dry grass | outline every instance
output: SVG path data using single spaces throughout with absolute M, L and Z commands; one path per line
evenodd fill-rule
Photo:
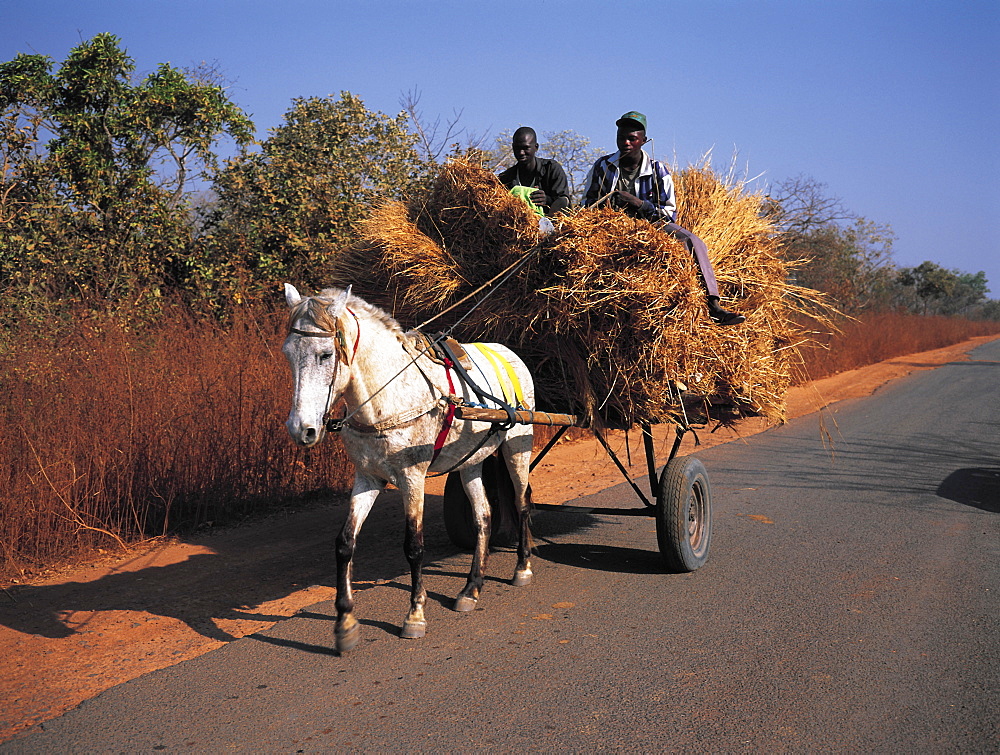
M 775 253 L 776 232 L 762 212 L 763 198 L 738 183 L 720 178 L 707 166 L 692 167 L 678 174 L 679 222 L 701 236 L 709 246 L 725 303 L 748 317 L 746 326 L 722 329 L 709 320 L 695 262 L 682 244 L 650 224 L 604 208 L 581 210 L 559 217 L 555 235 L 539 240 L 535 218 L 526 205 L 508 194 L 493 175 L 472 163 L 456 159 L 444 167 L 430 193 L 404 204 L 391 202 L 377 209 L 363 228 L 364 242 L 331 260 L 333 283 L 354 284 L 357 293 L 390 309 L 403 322 L 413 326 L 439 314 L 528 254 L 531 259 L 470 314 L 467 304 L 438 323 L 453 327 L 459 339 L 505 342 L 521 354 L 535 375 L 541 406 L 584 414 L 594 423 L 618 426 L 669 420 L 679 409 L 675 386 L 679 380 L 700 403 L 781 420 L 784 410 L 784 396 L 806 332 L 796 324 L 802 311 L 822 312 L 826 304 L 821 294 L 786 284 L 787 270 Z
M 1000 334 L 1000 323 L 987 321 L 971 321 L 960 318 L 891 313 L 871 313 L 841 323 L 836 332 L 817 333 L 811 342 L 811 347 L 803 350 L 803 367 L 795 373 L 793 384 L 800 384 L 897 357 L 941 348 L 976 337 Z
M 94 547 L 107 547 L 206 525 L 237 521 L 288 496 L 315 490 L 348 490 L 352 472 L 337 442 L 310 457 L 291 443 L 282 424 L 288 410 L 289 380 L 287 367 L 280 353 L 284 315 L 242 319 L 226 330 L 176 314 L 142 334 L 114 321 L 81 323 L 72 331 L 50 336 L 18 332 L 0 362 L 0 390 L 6 398 L 0 411 L 0 574 L 11 577 Z

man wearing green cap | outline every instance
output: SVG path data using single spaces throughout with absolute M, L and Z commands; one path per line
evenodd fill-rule
M 618 152 L 598 158 L 587 178 L 584 206 L 592 206 L 605 201 L 631 216 L 648 220 L 685 243 L 697 262 L 707 293 L 707 304 L 710 316 L 718 325 L 735 325 L 745 321 L 745 316 L 723 309 L 720 305 L 719 289 L 704 242 L 692 233 L 673 222 L 676 205 L 673 180 L 668 169 L 660 162 L 650 158 L 642 148 L 646 141 L 646 116 L 636 111 L 630 111 L 616 121 Z

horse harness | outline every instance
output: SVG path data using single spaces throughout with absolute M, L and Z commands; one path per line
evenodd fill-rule
M 500 399 L 483 390 L 472 378 L 468 371 L 474 366 L 463 345 L 454 339 L 442 334 L 432 340 L 423 335 L 424 341 L 430 343 L 437 357 L 444 366 L 449 385 L 449 401 L 442 427 L 435 441 L 431 464 L 435 461 L 443 448 L 454 421 L 456 409 L 459 404 L 466 404 L 456 394 L 450 371 L 454 370 L 461 383 L 465 384 L 476 396 L 484 407 L 488 406 L 486 401 L 492 401 L 507 413 L 509 421 L 502 423 L 494 422 L 478 444 L 448 470 L 433 476 L 438 476 L 446 474 L 461 466 L 484 446 L 496 433 L 511 429 L 515 423 L 515 407 L 510 405 L 506 399 Z M 509 370 L 509 365 L 505 365 L 512 385 L 513 400 L 520 406 L 520 398 L 515 375 Z M 499 368 L 493 355 L 483 346 L 478 346 L 496 370 L 503 389 Z
M 441 429 L 436 437 L 431 463 L 436 460 L 444 446 L 453 424 L 457 407 L 468 404 L 458 395 L 452 373 L 475 395 L 480 403 L 470 405 L 487 407 L 490 400 L 508 414 L 507 422 L 493 423 L 481 441 L 462 459 L 441 475 L 447 474 L 463 464 L 484 446 L 495 433 L 510 429 L 515 423 L 515 410 L 520 407 L 521 399 L 518 381 L 510 366 L 503 361 L 512 389 L 512 398 L 519 407 L 512 406 L 507 400 L 506 389 L 500 381 L 506 398 L 500 399 L 479 386 L 469 373 L 475 366 L 464 346 L 452 337 L 442 334 L 431 337 L 419 331 L 413 331 L 410 335 L 415 343 L 407 341 L 404 346 L 430 387 L 434 386 L 417 361 L 420 356 L 426 356 L 445 368 L 449 394 L 373 424 L 363 423 L 351 416 L 327 419 L 327 431 L 340 432 L 345 425 L 355 432 L 367 435 L 379 435 L 390 429 L 398 429 L 411 424 L 438 407 L 446 407 Z M 334 333 L 327 331 L 307 331 L 291 328 L 291 332 L 308 337 L 331 337 L 335 339 L 338 359 L 349 366 L 353 363 L 360 343 L 360 323 L 355 313 L 348 309 L 358 325 L 354 345 L 349 352 L 343 328 L 338 327 Z M 500 376 L 500 356 L 482 346 L 478 346 Z

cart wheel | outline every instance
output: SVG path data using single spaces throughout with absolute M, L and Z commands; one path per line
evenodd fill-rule
M 707 472 L 703 464 L 695 457 L 680 457 L 672 460 L 666 465 L 660 476 L 656 518 L 658 546 L 668 570 L 676 573 L 691 572 L 698 569 L 706 562 L 709 552 L 712 529 L 711 493 Z
M 518 524 L 513 485 L 504 461 L 494 454 L 483 460 L 483 481 L 491 508 L 491 532 L 490 545 L 496 547 L 510 547 L 518 544 Z M 454 545 L 470 552 L 475 546 L 475 529 L 471 506 L 458 473 L 454 472 L 447 475 L 443 503 L 443 515 L 447 534 Z

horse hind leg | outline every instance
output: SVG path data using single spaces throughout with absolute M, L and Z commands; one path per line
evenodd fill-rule
M 491 524 L 491 511 L 482 477 L 482 464 L 462 469 L 460 474 L 466 494 L 472 508 L 473 519 L 476 529 L 476 543 L 467 583 L 456 598 L 454 610 L 461 612 L 472 611 L 476 606 L 483 586 L 486 566 L 489 553 L 489 543 Z
M 515 506 L 518 513 L 518 558 L 512 583 L 516 586 L 525 586 L 531 583 L 533 576 L 530 560 L 532 544 L 530 528 L 530 519 L 528 481 L 533 434 L 529 425 L 526 433 L 505 439 L 500 449 L 513 485 Z

